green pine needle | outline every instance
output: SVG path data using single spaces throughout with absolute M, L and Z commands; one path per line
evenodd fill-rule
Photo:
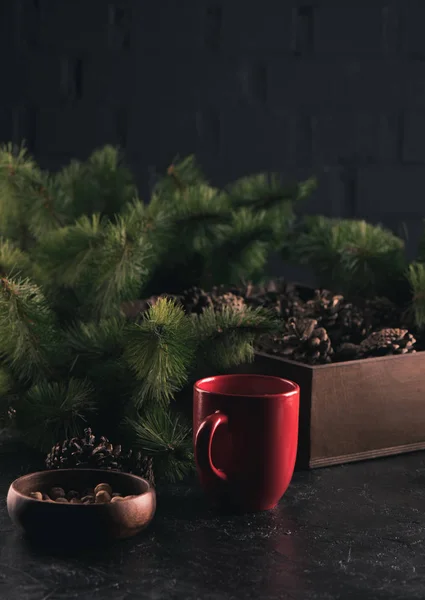
M 373 295 L 382 294 L 388 285 L 389 278 L 392 282 L 399 280 L 403 275 L 405 268 L 404 242 L 390 231 L 379 225 L 373 225 L 361 220 L 333 219 L 319 216 L 305 218 L 304 228 L 294 245 L 292 257 L 312 267 L 321 279 L 322 286 L 336 288 L 348 294 L 352 293 Z
M 8 425 L 10 425 L 11 418 L 11 414 L 10 410 L 12 402 L 12 397 L 13 381 L 11 376 L 7 369 L 3 367 L 0 367 L 0 431 Z
M 31 262 L 29 256 L 18 248 L 7 239 L 0 238 L 0 277 L 7 277 L 12 278 L 30 276 L 32 269 Z
M 146 313 L 141 322 L 129 325 L 124 356 L 140 382 L 140 386 L 136 401 L 138 405 L 146 401 L 155 400 L 167 405 L 175 393 L 186 383 L 190 367 L 194 358 L 195 344 L 191 322 L 181 307 L 176 305 L 171 299 L 161 298 Z
M 92 303 L 96 314 L 101 317 L 117 314 L 123 301 L 132 300 L 137 297 L 142 286 L 148 275 L 147 264 L 152 252 L 151 246 L 144 238 L 142 232 L 133 231 L 122 217 L 117 217 L 116 222 L 108 224 L 105 229 L 104 242 L 96 253 L 90 280 L 86 282 L 87 300 Z
M 65 211 L 65 199 L 62 189 L 56 185 L 55 178 L 48 173 L 35 169 L 33 171 L 29 171 L 22 175 L 19 181 L 21 187 L 20 194 L 25 200 L 25 217 L 31 234 L 37 239 L 42 237 L 48 233 L 64 226 L 70 221 Z
M 258 174 L 251 176 L 245 177 L 237 181 L 228 188 L 231 203 L 236 213 L 241 209 L 247 209 L 269 229 L 267 244 L 267 251 L 279 251 L 286 247 L 289 233 L 296 218 L 292 207 L 299 204 L 311 195 L 317 184 L 315 179 L 311 178 L 299 183 L 294 183 L 290 185 L 283 185 L 281 176 L 277 174 Z
M 207 183 L 200 167 L 197 163 L 196 159 L 194 155 L 190 155 L 182 159 L 176 156 L 172 163 L 167 169 L 166 174 L 159 178 L 154 189 L 151 202 L 155 204 L 158 200 L 162 203 L 167 199 L 173 198 L 175 192 L 181 192 L 190 187 Z
M 263 269 L 268 257 L 270 241 L 274 234 L 272 226 L 266 222 L 262 213 L 255 213 L 244 208 L 233 214 L 231 225 L 220 227 L 211 251 L 206 259 L 204 279 L 201 284 L 208 289 L 215 285 L 219 285 L 223 283 L 237 284 L 244 280 L 253 280 Z
M 44 278 L 58 285 L 74 288 L 82 282 L 88 271 L 90 275 L 96 267 L 96 255 L 104 242 L 105 232 L 105 223 L 97 213 L 91 216 L 82 216 L 74 225 L 62 228 L 43 237 L 36 250 L 36 257 L 38 262 L 43 265 Z
M 78 322 L 71 326 L 65 333 L 65 340 L 69 345 L 73 352 L 77 353 L 79 357 L 88 358 L 97 358 L 114 356 L 121 353 L 124 341 L 125 319 L 117 317 L 116 318 L 102 319 L 96 322 Z
M 7 395 L 11 390 L 13 383 L 11 376 L 7 369 L 3 368 L 5 367 L 0 367 L 0 398 L 1 398 Z
M 410 311 L 413 315 L 416 326 L 422 329 L 425 325 L 425 264 L 420 262 L 414 262 L 408 266 L 407 279 L 410 285 L 412 294 L 412 303 L 410 309 Z
M 89 215 L 96 213 L 112 218 L 115 214 L 119 213 L 122 207 L 137 195 L 137 190 L 131 173 L 124 164 L 122 154 L 118 148 L 108 145 L 94 151 L 86 162 L 73 161 L 59 172 L 56 176 L 56 182 L 63 191 L 66 199 L 67 212 L 77 218 L 84 214 Z
M 152 199 L 148 209 L 149 213 L 155 217 L 159 215 L 166 215 L 161 230 L 165 237 L 159 248 L 159 257 L 163 248 L 166 261 L 175 260 L 180 256 L 185 256 L 192 251 L 200 252 L 210 250 L 212 242 L 217 236 L 219 227 L 225 224 L 230 224 L 232 220 L 232 215 L 227 197 L 212 187 L 203 184 L 199 184 L 195 186 L 186 188 L 182 191 L 174 190 L 172 195 L 168 197 L 164 194 Z
M 13 369 L 19 378 L 26 380 L 36 377 L 41 373 L 47 373 L 63 353 L 61 346 L 61 337 L 56 328 L 55 317 L 40 289 L 28 280 L 10 280 L 3 278 L 0 282 L 0 355 Z
M 180 480 L 193 471 L 194 467 L 192 439 L 191 428 L 183 422 L 182 418 L 159 406 L 155 406 L 146 411 L 138 419 L 126 418 L 124 424 L 131 442 L 131 446 L 142 451 L 147 455 L 153 457 L 155 473 L 159 477 L 172 482 Z
M 201 184 L 188 189 L 175 200 L 174 207 L 170 209 L 171 225 L 175 234 L 179 238 L 180 242 L 186 240 L 193 244 L 197 250 L 204 246 L 204 240 L 208 241 L 216 235 L 216 226 L 230 223 L 232 219 L 228 198 L 217 190 L 206 185 Z
M 25 432 L 25 441 L 41 450 L 47 451 L 59 440 L 81 435 L 87 424 L 86 417 L 97 409 L 93 399 L 93 390 L 89 382 L 73 379 L 68 381 L 54 382 L 42 381 L 28 390 L 16 407 L 16 419 L 18 427 Z
M 23 145 L 19 147 L 11 143 L 0 146 L 0 212 L 1 216 L 0 233 L 7 236 L 11 240 L 18 242 L 22 250 L 27 250 L 33 241 L 29 230 L 28 215 L 29 206 L 28 197 L 28 181 L 39 173 L 39 169 Z
M 222 311 L 216 311 L 212 308 L 206 309 L 200 316 L 194 316 L 192 321 L 199 346 L 197 354 L 198 359 L 212 368 L 222 371 L 234 366 L 252 361 L 254 357 L 254 343 L 260 336 L 274 332 L 278 329 L 279 323 L 269 312 L 262 309 L 252 309 L 238 310 L 226 306 Z
M 236 208 L 247 207 L 253 210 L 269 210 L 281 205 L 283 203 L 290 203 L 297 200 L 299 196 L 307 194 L 310 189 L 313 189 L 313 180 L 306 181 L 302 189 L 298 183 L 288 186 L 282 185 L 281 177 L 277 174 L 256 174 L 240 179 L 228 187 L 228 191 L 233 207 Z

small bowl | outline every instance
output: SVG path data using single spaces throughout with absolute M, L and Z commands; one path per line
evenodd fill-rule
M 134 536 L 147 527 L 153 518 L 156 508 L 156 494 L 154 488 L 144 479 L 135 475 L 114 471 L 91 469 L 59 469 L 33 473 L 17 478 L 10 486 L 7 497 L 7 507 L 9 515 L 14 524 L 23 529 L 29 537 L 48 542 L 59 540 L 63 544 L 70 543 L 78 540 L 81 544 L 101 542 L 108 539 L 122 539 Z M 31 492 L 39 491 L 47 494 L 52 487 L 60 487 L 67 491 L 73 490 L 82 491 L 86 488 L 93 488 L 100 483 L 108 483 L 113 491 L 126 495 L 135 495 L 135 497 L 113 503 L 95 504 L 66 504 L 34 499 L 30 496 Z

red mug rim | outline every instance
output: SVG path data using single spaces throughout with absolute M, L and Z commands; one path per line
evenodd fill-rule
M 230 374 L 224 375 L 211 376 L 202 378 L 195 382 L 194 387 L 195 390 L 204 394 L 228 397 L 240 397 L 242 396 L 254 398 L 289 398 L 299 393 L 300 389 L 297 383 L 290 380 L 278 377 L 265 375 L 253 374 Z M 251 378 L 273 380 L 276 382 L 281 382 L 293 388 L 285 392 L 256 394 L 244 393 L 230 393 L 203 389 L 199 386 L 203 383 L 218 379 L 222 380 L 231 378 Z

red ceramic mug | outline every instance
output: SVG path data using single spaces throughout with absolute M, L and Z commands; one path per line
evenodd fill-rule
M 270 376 L 237 374 L 210 377 L 197 381 L 194 386 L 193 407 L 193 426 L 195 459 L 202 488 L 216 504 L 229 506 L 246 511 L 259 511 L 274 508 L 287 489 L 292 478 L 297 453 L 299 406 L 299 386 L 292 381 Z

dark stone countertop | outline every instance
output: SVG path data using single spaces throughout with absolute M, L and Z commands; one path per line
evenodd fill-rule
M 196 484 L 171 486 L 159 492 L 157 514 L 149 529 L 135 538 L 75 557 L 52 556 L 47 552 L 30 546 L 10 522 L 6 508 L 6 494 L 11 481 L 22 474 L 35 470 L 29 459 L 16 454 L 0 452 L 0 598 L 7 600 L 64 600 L 73 598 L 81 600 L 137 600 L 147 598 L 153 600 L 281 600 L 424 599 L 425 591 L 425 452 L 313 471 L 296 473 L 290 487 L 277 509 L 256 515 L 230 516 L 219 515 L 210 510 Z

